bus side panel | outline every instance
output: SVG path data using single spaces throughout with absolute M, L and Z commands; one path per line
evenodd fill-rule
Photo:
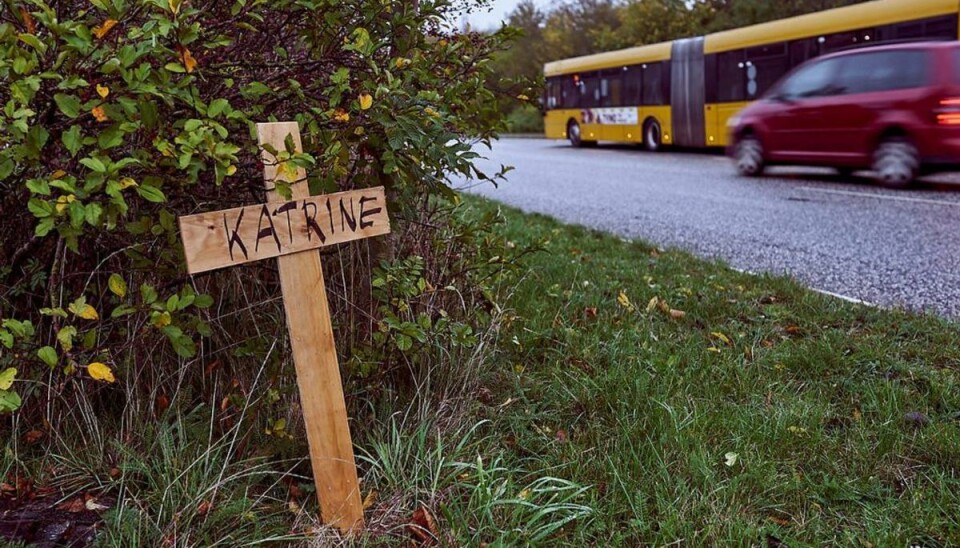
M 568 121 L 572 118 L 579 121 L 580 117 L 580 112 L 576 109 L 560 109 L 548 111 L 544 119 L 544 123 L 545 137 L 549 139 L 567 139 L 566 131 Z
M 718 137 L 718 144 L 722 146 L 726 146 L 730 144 L 729 139 L 730 138 L 727 124 L 729 119 L 750 104 L 747 102 L 738 102 L 736 103 L 723 103 L 712 105 L 716 112 L 718 132 L 721 134 Z
M 644 106 L 640 107 L 640 131 L 642 132 L 645 126 L 646 121 L 651 119 L 655 120 L 660 124 L 662 135 L 662 144 L 673 144 L 671 107 L 667 105 L 661 106 Z
M 706 145 L 709 147 L 721 146 L 725 143 L 726 137 L 726 130 L 725 125 L 720 123 L 719 118 L 719 112 L 715 105 L 707 105 L 704 107 L 705 131 Z

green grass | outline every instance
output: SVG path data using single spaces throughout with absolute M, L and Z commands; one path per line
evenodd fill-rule
M 542 245 L 543 251 L 528 257 L 529 270 L 511 300 L 500 348 L 496 400 L 487 410 L 508 462 L 536 474 L 545 474 L 591 487 L 576 501 L 593 511 L 555 534 L 553 541 L 633 546 L 638 544 L 743 545 L 781 540 L 790 544 L 945 545 L 960 543 L 960 385 L 960 330 L 956 324 L 937 318 L 855 305 L 815 293 L 784 277 L 746 275 L 679 251 L 668 251 L 504 208 L 506 237 L 518 246 Z M 911 412 L 923 413 L 930 423 L 920 428 L 903 416 Z M 471 199 L 472 207 L 485 211 L 498 205 Z M 736 453 L 736 462 L 727 466 L 727 453 Z M 671 309 L 686 313 L 681 319 L 670 315 Z

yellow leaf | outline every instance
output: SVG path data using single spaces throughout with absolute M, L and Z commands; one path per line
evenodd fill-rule
M 55 207 L 57 213 L 59 214 L 63 212 L 69 205 L 71 203 L 75 201 L 75 195 L 71 194 L 66 196 L 60 196 L 57 200 Z
M 51 174 L 51 179 L 56 180 L 60 179 L 66 175 L 66 172 L 63 170 L 57 170 Z
M 298 178 L 298 168 L 292 161 L 283 161 L 278 166 L 278 176 L 289 182 L 295 182 Z
M 226 174 L 227 176 L 231 176 L 235 174 L 238 168 L 234 165 L 229 165 L 226 170 Z
M 11 388 L 17 373 L 17 369 L 13 368 L 6 368 L 0 375 L 0 390 L 7 390 Z
M 188 73 L 192 73 L 195 69 L 198 63 L 190 51 L 190 50 L 183 46 L 181 50 L 181 55 L 184 67 Z
M 83 319 L 92 320 L 99 320 L 99 315 L 95 308 L 88 304 L 83 304 L 75 307 L 71 304 L 70 310 L 77 316 Z
M 362 503 L 362 508 L 365 510 L 369 509 L 376 501 L 378 497 L 378 491 L 375 490 L 371 490 L 364 499 Z
M 128 177 L 120 179 L 119 183 L 121 190 L 131 187 L 139 186 L 134 179 Z
M 108 286 L 111 292 L 121 298 L 125 298 L 127 291 L 127 285 L 124 279 L 119 274 L 113 273 L 108 280 Z
M 106 114 L 102 106 L 97 106 L 92 109 L 91 112 L 95 119 L 100 122 L 104 122 L 109 120 L 109 118 Z
M 153 312 L 152 323 L 156 328 L 161 329 L 165 327 L 171 323 L 171 316 L 169 312 L 165 311 L 161 313 Z
M 627 296 L 624 291 L 620 291 L 617 300 L 618 304 L 623 307 L 628 309 L 632 308 L 632 304 Z
M 517 99 L 521 101 L 529 101 L 529 97 L 527 95 L 523 94 L 519 94 L 518 96 L 517 94 Z
M 725 344 L 730 344 L 731 342 L 729 338 L 724 334 L 721 332 L 712 332 L 711 335 L 718 340 Z
M 118 21 L 113 19 L 107 19 L 102 25 L 98 26 L 93 29 L 93 34 L 99 39 L 103 39 L 110 31 L 113 28 L 118 24 Z
M 348 122 L 350 119 L 350 114 L 343 110 L 338 108 L 334 112 L 333 116 L 335 121 L 344 122 Z
M 96 90 L 98 94 L 101 98 L 105 98 L 109 95 L 110 91 L 108 87 L 98 84 L 96 86 Z
M 660 298 L 654 295 L 648 303 L 646 307 L 646 312 L 648 313 L 652 312 L 659 306 L 660 302 Z
M 398 58 L 394 60 L 394 64 L 397 69 L 401 69 L 405 68 L 410 65 L 412 61 L 407 58 Z
M 427 115 L 433 117 L 439 117 L 440 113 L 431 107 L 427 107 L 422 111 Z
M 99 362 L 93 362 L 87 366 L 87 372 L 92 378 L 110 383 L 116 382 L 116 380 L 110 367 L 103 363 Z
M 183 0 L 168 0 L 168 5 L 171 11 L 174 15 L 178 15 L 180 7 L 181 1 Z
M 373 101 L 373 97 L 368 93 L 362 93 L 359 97 L 359 102 L 361 110 L 368 110 L 372 105 Z

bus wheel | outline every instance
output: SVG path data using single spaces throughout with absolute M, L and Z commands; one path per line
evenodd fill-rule
M 584 146 L 582 139 L 581 130 L 579 124 L 575 121 L 569 121 L 567 129 L 567 135 L 570 142 L 573 147 L 579 148 Z
M 906 188 L 915 180 L 919 173 L 920 165 L 918 151 L 908 140 L 898 137 L 892 137 L 883 140 L 874 153 L 872 168 L 879 183 L 888 188 Z
M 662 132 L 659 123 L 655 120 L 650 120 L 645 124 L 644 133 L 643 144 L 646 150 L 653 152 L 658 151 L 661 147 Z
M 762 175 L 764 168 L 764 154 L 762 145 L 758 138 L 750 133 L 741 137 L 737 143 L 734 152 L 734 159 L 738 173 L 744 176 L 756 177 Z

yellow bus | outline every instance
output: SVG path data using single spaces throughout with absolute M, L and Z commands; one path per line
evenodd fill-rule
M 593 145 L 598 141 L 637 143 L 652 151 L 668 144 L 685 147 L 719 147 L 728 145 L 727 120 L 793 68 L 811 58 L 834 51 L 880 43 L 914 40 L 957 40 L 960 17 L 960 0 L 876 0 L 853 5 L 703 36 L 556 61 L 545 65 L 544 121 L 546 138 L 569 139 L 573 146 Z

